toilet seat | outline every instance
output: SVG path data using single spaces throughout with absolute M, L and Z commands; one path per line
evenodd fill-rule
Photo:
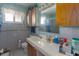
M 22 48 L 26 48 L 27 47 L 27 43 L 25 42 L 24 42 L 21 44 Z

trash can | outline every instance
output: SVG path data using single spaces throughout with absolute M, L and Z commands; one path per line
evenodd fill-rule
M 18 47 L 21 48 L 21 40 L 19 40 L 18 43 Z

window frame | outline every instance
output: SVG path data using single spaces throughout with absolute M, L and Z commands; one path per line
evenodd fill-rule
M 23 18 L 25 18 L 25 15 L 22 14 L 24 12 L 18 12 L 21 13 L 20 17 L 21 15 L 21 21 L 22 22 L 18 22 L 15 20 L 16 16 L 15 15 L 14 18 L 14 22 L 17 23 L 23 23 L 23 21 L 24 19 L 22 21 L 22 17 Z M 17 15 L 16 12 L 17 12 L 19 11 L 15 11 L 15 14 L 16 15 Z
M 5 20 L 5 13 L 4 9 L 9 9 L 11 8 L 2 8 L 3 19 L 3 23 L 23 23 L 24 18 L 25 18 L 25 14 L 24 12 L 19 11 L 12 9 L 11 10 L 15 11 L 14 12 L 13 17 L 13 21 L 12 22 L 8 21 Z M 21 19 L 21 22 L 16 22 L 15 20 L 15 16 L 16 12 L 20 12 L 24 14 L 24 15 L 21 16 L 24 16 L 22 21 L 22 17 Z

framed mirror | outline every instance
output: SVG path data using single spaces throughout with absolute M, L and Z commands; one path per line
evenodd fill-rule
M 56 4 L 52 3 L 44 3 L 46 4 L 41 4 L 41 7 L 39 8 L 40 12 L 40 22 L 39 31 L 44 32 L 54 33 L 58 33 L 59 32 L 59 28 L 56 27 Z

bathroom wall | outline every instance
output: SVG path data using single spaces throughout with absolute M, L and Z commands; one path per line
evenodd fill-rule
M 0 24 L 2 24 L 2 17 L 1 6 L 0 7 Z
M 22 42 L 26 40 L 26 38 L 28 35 L 27 27 L 26 22 L 26 17 L 23 24 L 19 23 L 3 23 L 1 28 L 0 35 L 0 49 L 3 48 L 7 48 L 12 50 L 13 49 L 19 48 L 18 47 L 18 40 L 22 40 Z M 0 11 L 2 7 L 15 9 L 16 10 L 26 12 L 27 9 L 24 7 L 19 5 L 13 4 L 0 4 L 1 8 L 0 6 Z M 3 21 L 3 15 L 0 19 L 0 22 Z
M 60 30 L 59 31 L 61 36 L 66 37 L 69 39 L 71 39 L 75 37 L 75 38 L 79 38 L 79 27 L 60 27 Z

